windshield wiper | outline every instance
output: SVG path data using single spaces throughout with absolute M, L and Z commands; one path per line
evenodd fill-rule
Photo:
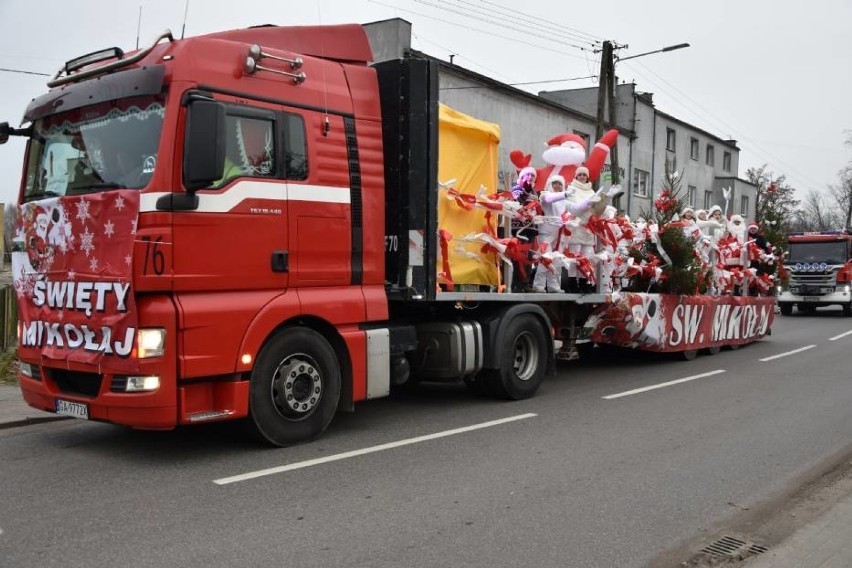
M 59 197 L 62 195 L 49 189 L 44 191 L 39 191 L 28 194 L 24 196 L 23 202 L 27 202 L 49 197 Z

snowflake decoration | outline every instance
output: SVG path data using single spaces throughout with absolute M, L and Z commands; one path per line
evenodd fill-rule
M 84 221 L 90 217 L 89 206 L 90 208 L 90 202 L 84 199 L 82 199 L 75 203 L 77 210 L 76 218 L 79 220 Z
M 137 231 L 137 227 L 138 219 L 134 219 L 131 221 L 132 225 L 132 232 L 134 235 Z
M 94 272 L 98 270 L 99 261 L 96 257 L 92 257 L 90 261 L 90 265 L 89 266 L 91 271 Z
M 124 200 L 122 196 L 118 195 L 114 202 L 114 206 L 118 211 L 122 211 L 124 207 Z
M 125 264 L 128 266 L 130 266 L 132 262 L 132 255 L 129 254 L 125 256 Z
M 82 235 L 81 236 L 81 248 L 84 252 L 87 257 L 90 255 L 91 251 L 95 249 L 93 241 L 95 235 L 89 232 L 86 226 Z
M 76 271 L 72 270 L 69 270 L 67 274 L 68 281 L 69 280 L 75 280 L 76 276 Z
M 111 220 L 109 220 L 105 223 L 104 228 L 104 234 L 109 238 L 111 238 L 114 234 L 114 225 Z

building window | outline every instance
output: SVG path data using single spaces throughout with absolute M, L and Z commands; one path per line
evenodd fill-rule
M 577 130 L 573 130 L 573 134 L 577 135 L 583 139 L 588 149 L 590 146 L 590 135 L 581 131 Z
M 639 196 L 648 197 L 648 181 L 650 177 L 649 172 L 637 169 L 634 169 L 633 184 L 633 193 Z
M 695 204 L 696 188 L 695 186 L 689 185 L 687 189 L 686 204 L 691 207 L 694 207 Z
M 715 165 L 715 157 L 714 146 L 708 144 L 706 148 L 706 164 L 711 167 Z
M 740 213 L 744 218 L 748 218 L 749 214 L 749 200 L 748 196 L 741 196 Z
M 670 151 L 675 151 L 676 139 L 676 131 L 670 128 L 666 128 L 666 149 Z
M 713 192 L 710 190 L 705 190 L 704 195 L 704 203 L 703 208 L 708 211 L 713 204 Z
M 697 138 L 690 138 L 690 158 L 697 161 L 699 156 L 699 142 Z
M 667 172 L 671 174 L 677 171 L 677 160 L 675 155 L 671 155 L 666 157 L 665 167 Z
M 731 153 L 729 152 L 724 152 L 723 155 L 723 169 L 726 173 L 731 171 Z

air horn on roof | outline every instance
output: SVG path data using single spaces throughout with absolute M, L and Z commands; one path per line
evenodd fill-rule
M 291 69 L 299 69 L 303 64 L 302 58 L 298 57 L 294 59 L 287 58 L 265 53 L 259 45 L 255 44 L 249 47 L 248 55 L 244 65 L 244 72 L 249 75 L 254 74 L 257 70 L 266 71 L 292 78 L 295 84 L 302 84 L 306 79 L 306 74 L 301 71 L 297 73 L 293 73 L 264 66 L 257 64 L 261 59 L 266 58 L 291 64 L 290 65 Z

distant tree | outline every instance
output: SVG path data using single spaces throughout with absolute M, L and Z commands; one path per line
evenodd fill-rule
M 795 218 L 791 228 L 800 231 L 821 231 L 835 229 L 841 226 L 843 222 L 841 215 L 832 199 L 824 193 L 817 190 L 810 190 L 805 196 L 800 208 L 796 211 Z
M 758 168 L 749 168 L 746 173 L 747 179 L 756 186 L 757 190 L 755 209 L 755 220 L 759 225 L 764 235 L 770 243 L 783 249 L 786 237 L 792 226 L 798 219 L 796 213 L 800 202 L 794 198 L 795 189 L 788 184 L 784 175 L 776 175 L 767 169 L 765 164 Z
M 18 207 L 14 204 L 6 203 L 4 210 L 4 216 L 3 237 L 4 249 L 7 260 L 10 256 L 12 248 L 12 239 L 14 235 Z
M 852 159 L 838 172 L 839 183 L 828 185 L 830 195 L 842 215 L 843 223 L 842 228 L 852 229 Z M 852 147 L 852 131 L 846 131 L 847 138 L 845 144 Z

